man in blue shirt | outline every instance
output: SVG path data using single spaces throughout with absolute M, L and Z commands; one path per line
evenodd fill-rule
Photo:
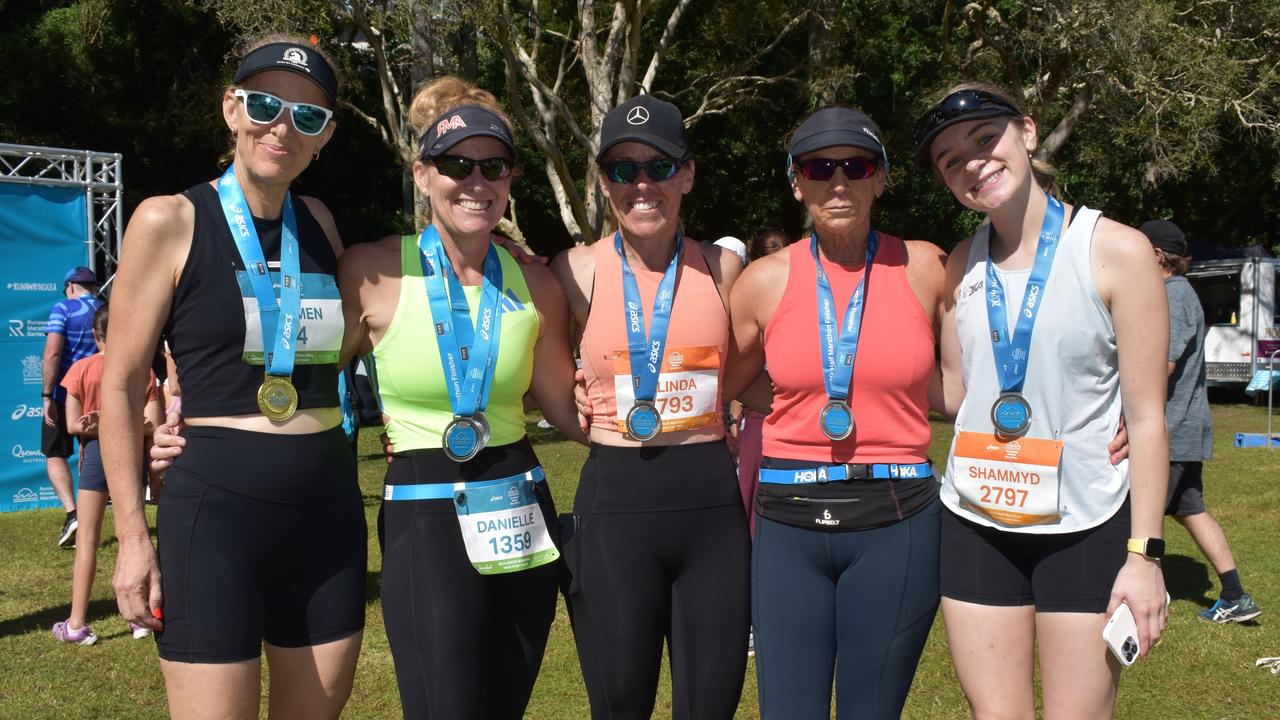
M 73 451 L 73 439 L 66 429 L 65 406 L 66 392 L 59 384 L 73 363 L 97 352 L 92 330 L 93 315 L 101 303 L 95 295 L 98 288 L 98 281 L 94 272 L 86 267 L 74 267 L 64 275 L 63 293 L 66 298 L 52 307 L 46 327 L 46 342 L 43 357 L 43 401 L 44 423 L 42 427 L 41 449 L 46 458 L 47 475 L 66 512 L 66 518 L 57 542 L 64 547 L 72 543 L 78 526 L 72 480 L 68 460 Z

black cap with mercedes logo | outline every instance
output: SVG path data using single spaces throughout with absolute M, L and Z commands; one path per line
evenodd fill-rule
M 619 105 L 604 116 L 601 125 L 601 139 L 596 161 L 600 162 L 610 147 L 623 142 L 639 142 L 654 148 L 676 161 L 684 162 L 691 156 L 688 137 L 680 110 L 674 105 L 643 93 Z

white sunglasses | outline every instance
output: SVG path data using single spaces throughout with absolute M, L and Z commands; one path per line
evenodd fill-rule
M 253 123 L 265 125 L 275 122 L 286 108 L 290 111 L 292 123 L 295 129 L 302 134 L 310 136 L 319 135 L 327 126 L 333 115 L 331 110 L 314 104 L 289 102 L 267 92 L 236 89 L 232 95 L 243 101 L 246 114 Z

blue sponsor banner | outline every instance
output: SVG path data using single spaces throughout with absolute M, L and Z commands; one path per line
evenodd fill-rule
M 5 324 L 0 337 L 0 512 L 60 506 L 48 480 L 40 447 L 43 406 L 41 396 L 44 329 L 51 307 L 62 299 L 62 275 L 73 266 L 88 264 L 86 198 L 84 189 L 0 183 L 0 264 L 0 316 Z M 73 476 L 76 470 L 76 457 L 70 458 Z

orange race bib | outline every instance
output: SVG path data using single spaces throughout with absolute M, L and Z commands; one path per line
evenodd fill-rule
M 722 421 L 722 409 L 718 389 L 720 358 L 716 346 L 694 346 L 688 347 L 666 348 L 659 374 L 655 401 L 655 406 L 662 419 L 662 432 L 682 431 L 714 426 Z M 614 379 L 617 410 L 617 430 L 626 434 L 625 414 L 634 405 L 635 399 L 628 352 L 624 350 L 614 352 Z
M 1023 437 L 1005 442 L 991 434 L 960 432 L 955 442 L 952 460 L 953 476 L 951 480 L 957 491 L 961 505 L 1003 525 L 1020 526 L 1052 523 L 1060 520 L 1059 499 L 1060 482 L 1059 469 L 1063 445 L 1061 441 Z

